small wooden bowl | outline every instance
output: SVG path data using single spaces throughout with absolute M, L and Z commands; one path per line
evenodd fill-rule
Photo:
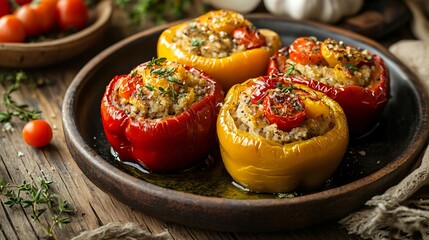
M 90 22 L 89 26 L 80 31 L 62 38 L 53 40 L 34 43 L 0 43 L 0 66 L 4 67 L 21 68 L 31 68 L 42 67 L 68 59 L 82 53 L 99 40 L 105 32 L 108 26 L 113 11 L 113 7 L 110 0 L 103 0 L 98 3 L 95 8 L 90 10 L 89 20 Z

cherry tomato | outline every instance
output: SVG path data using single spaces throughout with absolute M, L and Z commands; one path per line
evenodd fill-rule
M 15 2 L 19 5 L 23 6 L 24 5 L 32 2 L 34 0 L 15 0 Z
M 315 65 L 317 64 L 321 64 L 325 65 L 326 64 L 321 52 L 321 44 L 316 38 L 312 37 L 300 37 L 295 40 L 290 46 L 289 51 L 290 59 L 296 62 L 300 63 L 304 65 L 309 64 Z
M 266 46 L 266 41 L 265 36 L 260 33 L 256 28 L 252 27 L 242 27 L 235 29 L 233 33 L 233 37 L 236 41 L 237 43 L 241 45 L 245 45 L 246 49 L 250 49 L 257 48 L 264 46 Z
M 58 22 L 60 29 L 64 30 L 68 30 L 72 29 L 75 30 L 79 30 L 85 27 L 87 23 L 88 19 L 88 9 L 83 0 L 59 0 L 56 6 L 57 10 Z
M 56 5 L 57 1 L 55 0 L 41 0 L 41 1 L 36 4 L 37 5 L 32 5 L 33 8 L 40 18 L 40 25 L 41 33 L 45 33 L 50 31 L 55 28 L 57 19 L 56 12 Z
M 133 76 L 128 76 L 121 79 L 120 85 L 118 93 L 121 98 L 129 98 L 132 93 L 136 88 L 136 84 L 140 81 L 141 83 L 141 78 L 137 76 L 131 77 Z
M 22 134 L 24 141 L 29 145 L 35 147 L 42 147 L 48 145 L 52 139 L 53 135 L 52 129 L 50 125 L 46 121 L 42 120 L 32 120 L 25 125 L 23 129 Z
M 0 42 L 23 42 L 25 38 L 25 29 L 23 24 L 16 16 L 12 15 L 6 15 L 0 18 Z
M 10 14 L 12 13 L 12 9 L 10 4 L 8 0 L 0 0 L 0 17 L 4 16 L 5 15 Z
M 41 33 L 41 20 L 42 16 L 38 16 L 40 15 L 34 10 L 30 4 L 29 4 L 22 6 L 15 11 L 14 15 L 23 23 L 25 30 L 27 36 L 32 36 L 37 35 Z
M 268 92 L 267 96 L 263 99 L 263 107 L 265 116 L 271 124 L 276 124 L 278 128 L 284 131 L 289 131 L 294 128 L 299 126 L 305 119 L 306 115 L 305 107 L 303 102 L 299 96 L 299 92 L 293 89 L 293 87 L 282 87 L 275 91 Z

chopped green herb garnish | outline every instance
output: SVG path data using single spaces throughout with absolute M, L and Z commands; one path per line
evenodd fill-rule
M 192 47 L 198 47 L 204 43 L 206 41 L 203 39 L 199 39 L 193 38 L 190 43 Z
M 276 107 L 275 106 L 271 106 L 271 110 L 275 113 L 278 113 L 278 111 Z
M 174 74 L 174 69 L 175 71 L 174 67 L 169 68 L 171 69 L 161 68 L 159 68 L 151 69 L 150 72 L 151 75 L 155 73 L 163 77 L 166 77 L 171 75 Z
M 174 88 L 169 85 L 168 89 L 171 97 L 172 97 L 173 102 L 176 103 L 177 103 L 177 93 Z
M 160 89 L 161 94 L 166 95 L 167 95 L 171 96 L 172 100 L 176 103 L 177 103 L 177 95 L 178 95 L 174 88 L 169 84 L 168 88 L 167 90 L 162 87 L 158 87 L 159 91 Z
M 173 76 L 169 76 L 168 79 L 168 81 L 179 84 L 184 84 L 182 83 L 178 80 L 178 79 Z
M 145 85 L 145 89 L 146 88 L 151 91 L 154 91 L 154 87 L 150 85 Z
M 300 71 L 296 69 L 294 64 L 288 62 L 287 64 L 289 65 L 289 66 L 285 75 L 285 77 L 286 77 L 290 75 L 295 73 L 300 74 L 302 73 Z
M 289 86 L 287 87 L 283 87 L 281 90 L 282 93 L 292 93 L 293 89 L 295 88 L 293 84 L 289 84 Z
M 166 90 L 162 87 L 158 87 L 158 88 L 161 92 L 163 94 L 167 94 L 168 93 L 167 90 Z
M 138 95 L 140 98 L 143 98 L 144 94 L 145 95 L 142 88 L 137 89 L 139 90 Z
M 135 77 L 136 76 L 138 71 L 136 69 L 133 73 L 132 71 L 131 77 Z
M 353 72 L 356 71 L 358 71 L 358 67 L 354 66 L 356 65 L 348 64 L 344 64 L 344 68 L 345 67 L 349 70 Z
M 314 36 L 310 36 L 309 39 L 315 41 L 317 41 L 317 38 Z
M 301 111 L 303 110 L 303 106 L 296 101 L 295 99 L 291 99 L 291 101 L 293 105 L 293 106 L 296 110 Z

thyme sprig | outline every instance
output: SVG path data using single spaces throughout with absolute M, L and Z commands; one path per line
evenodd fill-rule
M 346 63 L 348 64 L 344 64 L 344 67 L 351 71 L 352 72 L 358 71 L 359 69 L 358 67 L 352 64 Z
M 175 104 L 176 102 L 177 104 L 178 99 L 176 98 L 178 98 L 178 94 L 175 90 L 174 87 L 173 87 L 169 84 L 168 83 L 168 87 L 169 88 L 165 89 L 162 87 L 157 88 L 160 90 L 161 94 L 165 95 L 169 95 Z
M 18 104 L 14 101 L 12 97 L 12 93 L 17 91 L 20 87 L 22 81 L 29 79 L 28 75 L 22 71 L 18 71 L 15 73 L 2 73 L 0 76 L 0 81 L 4 86 L 6 82 L 12 82 L 12 84 L 6 92 L 2 96 L 2 103 L 5 109 L 2 111 L 0 111 L 0 122 L 9 122 L 13 117 L 17 117 L 22 120 L 27 121 L 40 118 L 41 111 L 29 109 L 29 106 L 26 104 Z
M 150 74 L 154 74 L 155 73 L 159 75 L 164 77 L 171 76 L 174 72 L 174 67 L 172 67 L 168 69 L 162 67 L 160 68 L 155 68 L 150 70 Z
M 75 212 L 74 211 L 66 200 L 60 198 L 55 194 L 52 191 L 50 187 L 53 181 L 39 177 L 37 180 L 37 184 L 24 181 L 18 185 L 13 185 L 0 178 L 0 193 L 8 199 L 3 202 L 6 206 L 12 207 L 16 205 L 26 209 L 31 209 L 31 213 L 30 217 L 35 221 L 50 238 L 54 239 L 58 239 L 55 232 L 56 227 L 62 229 L 63 225 L 71 222 L 69 215 Z M 52 216 L 50 222 L 42 219 L 42 215 L 49 210 Z
M 150 68 L 154 66 L 160 66 L 165 62 L 168 60 L 164 57 L 157 58 L 153 57 L 152 58 L 147 64 L 147 67 Z
M 287 69 L 287 71 L 284 76 L 286 77 L 292 74 L 298 73 L 296 74 L 301 74 L 301 73 L 297 68 L 296 70 L 295 65 L 289 62 L 287 64 L 289 65 Z

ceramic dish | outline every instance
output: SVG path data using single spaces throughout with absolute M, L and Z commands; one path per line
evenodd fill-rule
M 80 31 L 64 37 L 53 40 L 49 40 L 41 42 L 29 43 L 0 43 L 0 66 L 4 67 L 23 68 L 32 68 L 45 66 L 65 60 L 75 56 L 85 51 L 100 39 L 107 29 L 113 10 L 113 6 L 109 0 L 102 0 L 90 11 L 89 19 L 90 25 Z
M 321 39 L 329 37 L 371 50 L 385 59 L 391 74 L 391 99 L 377 127 L 367 136 L 352 140 L 342 163 L 338 170 L 326 186 L 314 192 L 298 193 L 292 198 L 287 195 L 267 195 L 246 193 L 237 188 L 231 183 L 231 179 L 225 171 L 216 149 L 206 165 L 181 174 L 162 176 L 140 172 L 138 168 L 116 161 L 105 138 L 101 124 L 99 106 L 106 85 L 115 75 L 127 73 L 135 66 L 156 56 L 156 44 L 160 32 L 171 25 L 154 28 L 132 36 L 110 47 L 91 60 L 77 75 L 66 92 L 62 111 L 65 137 L 69 148 L 77 163 L 85 175 L 102 190 L 135 209 L 165 220 L 195 227 L 221 231 L 260 232 L 287 230 L 305 227 L 343 217 L 363 204 L 367 199 L 383 191 L 403 178 L 417 161 L 429 135 L 428 114 L 429 99 L 421 84 L 412 73 L 394 57 L 379 45 L 370 40 L 355 34 L 323 25 L 305 22 L 297 22 L 265 15 L 250 15 L 249 19 L 259 28 L 269 28 L 281 34 L 284 44 L 290 44 L 295 37 L 306 35 L 312 35 Z

